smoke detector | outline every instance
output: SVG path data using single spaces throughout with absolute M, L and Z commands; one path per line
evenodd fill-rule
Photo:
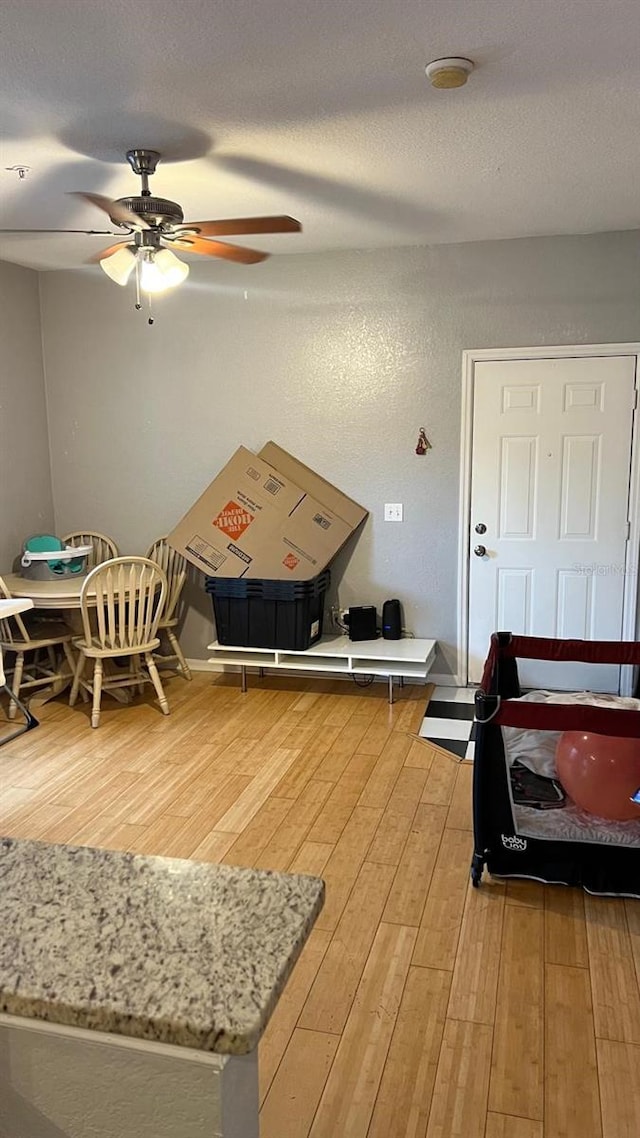
M 433 87 L 440 89 L 450 89 L 464 86 L 474 66 L 471 60 L 461 57 L 448 57 L 435 60 L 426 65 L 425 72 Z

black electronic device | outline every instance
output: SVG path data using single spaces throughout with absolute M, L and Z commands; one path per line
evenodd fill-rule
M 402 636 L 402 617 L 400 601 L 397 599 L 391 599 L 384 602 L 382 613 L 382 635 L 384 639 L 393 640 L 399 640 Z
M 377 609 L 373 605 L 351 606 L 345 616 L 345 622 L 348 627 L 349 639 L 353 641 L 366 641 L 376 639 L 378 635 L 377 620 Z
M 534 809 L 545 810 L 565 807 L 566 795 L 562 786 L 556 779 L 540 776 L 516 760 L 510 769 L 510 777 L 514 804 L 523 805 Z

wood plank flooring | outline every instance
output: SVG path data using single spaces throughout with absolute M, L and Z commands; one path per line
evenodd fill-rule
M 39 708 L 41 727 L 0 750 L 0 834 L 322 875 L 327 883 L 327 902 L 260 1045 L 261 1138 L 637 1138 L 640 1128 L 640 903 L 584 897 L 581 892 L 524 882 L 485 882 L 478 892 L 468 886 L 471 849 L 470 767 L 415 738 L 430 689 L 407 686 L 390 709 L 383 684 L 360 690 L 343 682 L 264 677 L 242 696 L 236 678 L 198 674 L 190 684 L 173 675 L 165 682 L 172 714 L 163 718 L 147 695 L 124 707 L 105 697 L 100 729 L 91 730 L 86 705 L 70 710 L 61 697 Z

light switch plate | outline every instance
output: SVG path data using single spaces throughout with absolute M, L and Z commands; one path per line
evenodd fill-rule
M 403 522 L 403 503 L 385 503 L 384 508 L 384 520 L 388 521 Z

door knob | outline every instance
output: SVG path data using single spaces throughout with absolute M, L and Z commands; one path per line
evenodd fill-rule
M 478 523 L 475 527 L 475 532 L 481 535 L 485 533 L 487 529 L 486 525 L 483 523 Z
M 484 557 L 486 554 L 486 547 L 480 544 L 474 547 L 474 554 L 478 557 Z

